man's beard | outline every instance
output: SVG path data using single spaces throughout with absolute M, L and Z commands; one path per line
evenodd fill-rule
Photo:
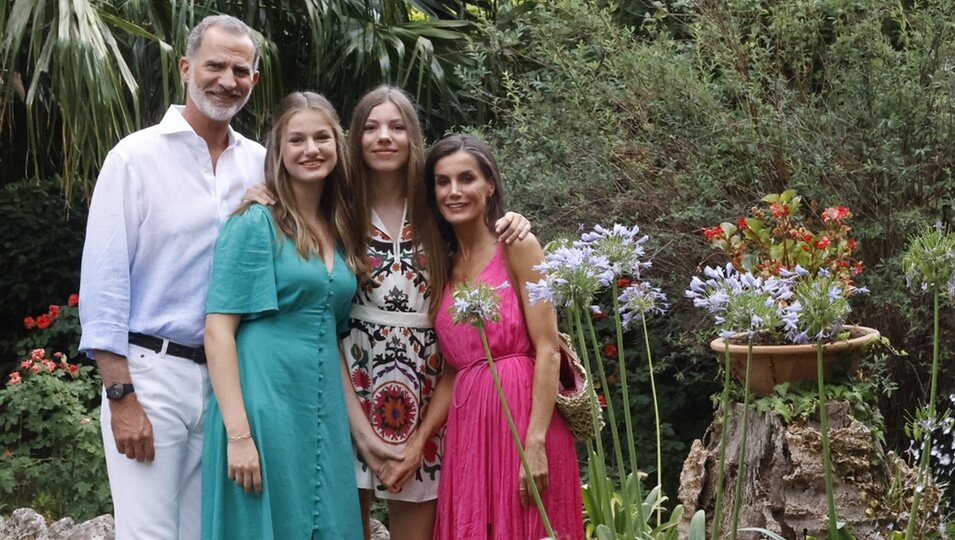
M 251 92 L 245 95 L 242 100 L 230 106 L 221 106 L 213 103 L 207 96 L 204 90 L 193 84 L 190 75 L 190 79 L 187 83 L 187 90 L 190 98 L 200 112 L 212 120 L 222 122 L 230 121 L 242 108 L 247 102 L 251 96 Z

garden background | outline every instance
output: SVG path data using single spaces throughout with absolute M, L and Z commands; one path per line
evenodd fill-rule
M 346 118 L 362 92 L 383 81 L 402 86 L 418 100 L 430 142 L 452 129 L 475 130 L 491 143 L 503 168 L 508 206 L 532 219 L 535 233 L 545 241 L 595 223 L 638 224 L 651 238 L 652 274 L 671 299 L 669 315 L 650 320 L 664 437 L 664 491 L 675 497 L 680 468 L 692 441 L 712 422 L 712 395 L 719 391 L 718 364 L 707 345 L 714 331 L 681 292 L 702 264 L 719 263 L 700 231 L 745 214 L 766 194 L 791 189 L 822 206 L 846 205 L 854 212 L 853 231 L 865 269 L 859 281 L 873 292 L 854 303 L 853 321 L 879 329 L 904 356 L 883 352 L 869 361 L 862 398 L 878 404 L 886 446 L 903 453 L 911 444 L 904 428 L 925 396 L 931 351 L 930 302 L 905 286 L 899 262 L 909 237 L 925 225 L 955 218 L 955 3 L 951 0 L 710 0 L 653 2 L 642 0 L 213 0 L 189 2 L 170 0 L 0 0 L 0 250 L 4 262 L 0 282 L 0 385 L 38 345 L 75 361 L 75 310 L 67 300 L 77 289 L 87 201 L 105 153 L 125 134 L 158 121 L 169 103 L 182 103 L 183 91 L 175 70 L 188 29 L 206 14 L 219 11 L 240 17 L 265 37 L 260 82 L 234 127 L 261 140 L 278 99 L 288 91 L 311 88 L 326 94 Z M 13 414 L 13 401 L 0 402 L 0 515 L 30 505 L 50 515 L 86 518 L 109 510 L 103 467 L 96 457 L 99 434 L 91 369 L 80 369 L 81 384 L 64 375 L 31 396 L 33 414 Z M 653 454 L 653 418 L 641 338 L 635 334 L 625 343 L 640 455 Z M 953 386 L 952 353 L 943 346 L 940 391 L 944 409 Z M 48 328 L 25 328 L 24 317 L 50 316 L 50 305 L 63 306 Z M 953 318 L 942 318 L 942 344 L 952 343 Z M 611 328 L 597 323 L 609 345 Z

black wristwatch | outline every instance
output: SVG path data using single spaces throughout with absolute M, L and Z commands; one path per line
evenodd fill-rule
M 133 384 L 129 383 L 115 383 L 106 388 L 106 397 L 111 400 L 118 400 L 126 395 L 135 391 Z

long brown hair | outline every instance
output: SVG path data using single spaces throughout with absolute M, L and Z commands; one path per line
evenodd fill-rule
M 421 180 L 424 163 L 424 136 L 414 103 L 406 93 L 397 87 L 382 85 L 366 93 L 353 109 L 348 137 L 348 150 L 350 156 L 356 220 L 363 225 L 363 232 L 371 229 L 370 175 L 363 158 L 362 139 L 365 124 L 372 110 L 381 104 L 390 102 L 395 105 L 404 121 L 409 141 L 409 155 L 406 167 L 405 193 L 415 246 L 428 254 L 442 242 L 433 214 L 428 207 L 426 197 Z M 430 259 L 428 263 L 428 275 L 446 273 L 447 259 Z M 431 287 L 432 297 L 440 296 L 441 290 Z
M 314 111 L 324 116 L 333 129 L 335 139 L 337 163 L 334 169 L 323 181 L 325 185 L 316 210 L 321 212 L 331 227 L 335 239 L 341 248 L 348 267 L 360 278 L 364 278 L 369 271 L 364 233 L 357 221 L 351 205 L 352 197 L 349 172 L 349 162 L 343 133 L 337 112 L 326 98 L 314 91 L 292 92 L 284 98 L 275 114 L 274 121 L 267 138 L 265 164 L 265 184 L 267 189 L 276 196 L 276 202 L 270 209 L 280 231 L 293 241 L 299 254 L 305 259 L 314 254 L 322 255 L 321 243 L 299 210 L 289 174 L 284 164 L 281 151 L 283 138 L 289 121 L 295 114 L 305 111 Z M 238 212 L 244 211 L 250 204 L 244 204 Z
M 506 208 L 500 171 L 492 152 L 482 140 L 470 134 L 453 134 L 439 141 L 433 145 L 427 155 L 424 167 L 424 191 L 429 213 L 433 216 L 440 241 L 433 246 L 425 245 L 427 255 L 430 261 L 440 260 L 445 262 L 441 274 L 433 270 L 430 276 L 432 291 L 438 291 L 430 297 L 429 313 L 434 317 L 440 306 L 442 292 L 450 276 L 449 256 L 456 251 L 458 246 L 457 239 L 451 226 L 440 213 L 435 194 L 435 167 L 438 161 L 452 154 L 463 151 L 474 157 L 485 179 L 495 187 L 489 199 L 485 210 L 484 223 L 493 234 L 495 222 L 505 215 Z

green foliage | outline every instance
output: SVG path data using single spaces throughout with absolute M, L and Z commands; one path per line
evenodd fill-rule
M 679 292 L 701 264 L 721 262 L 708 252 L 702 229 L 757 205 L 763 194 L 797 190 L 805 207 L 824 201 L 838 201 L 852 209 L 858 257 L 866 269 L 858 281 L 873 291 L 854 305 L 853 321 L 877 328 L 911 355 L 906 362 L 890 362 L 886 374 L 901 386 L 891 401 L 882 399 L 887 422 L 886 439 L 891 447 L 908 447 L 902 429 L 907 413 L 927 389 L 930 340 L 924 331 L 932 317 L 925 298 L 907 294 L 899 263 L 908 235 L 928 223 L 953 220 L 955 184 L 955 74 L 949 68 L 955 59 L 955 1 L 943 0 L 913 3 L 884 0 L 798 0 L 780 3 L 702 0 L 687 10 L 688 40 L 643 27 L 639 33 L 615 23 L 615 14 L 582 0 L 568 0 L 539 6 L 513 29 L 522 54 L 504 70 L 503 92 L 491 101 L 495 121 L 476 127 L 495 148 L 513 208 L 529 216 L 544 239 L 595 222 L 636 223 L 655 240 L 654 271 L 668 277 L 663 290 Z M 706 347 L 700 316 L 671 292 L 673 316 L 653 328 L 662 373 L 682 375 L 685 389 L 715 377 L 715 366 Z M 952 387 L 954 375 L 945 369 L 939 387 Z M 952 336 L 951 318 L 942 321 L 943 340 Z M 952 351 L 942 351 L 941 366 L 951 365 Z M 670 396 L 696 392 L 675 387 Z M 638 383 L 634 395 L 647 392 Z
M 27 505 L 50 517 L 71 516 L 80 521 L 111 511 L 100 430 L 98 399 L 102 385 L 92 365 L 71 363 L 71 356 L 51 348 L 34 348 L 19 359 L 16 369 L 9 374 L 0 393 L 0 495 L 0 513 Z M 74 344 L 78 338 L 75 306 L 60 306 L 57 318 L 49 328 L 38 330 L 17 345 L 19 349 L 66 340 Z
M 0 222 L 0 250 L 3 254 L 4 270 L 0 275 L 0 305 L 5 306 L 0 318 L 0 373 L 13 368 L 13 354 L 24 355 L 24 350 L 16 351 L 14 345 L 23 334 L 23 315 L 45 312 L 48 305 L 60 301 L 78 289 L 80 262 L 85 228 L 86 214 L 85 207 L 76 206 L 68 211 L 56 179 L 37 182 L 18 182 L 6 185 L 0 191 L 0 215 L 5 216 Z M 66 343 L 57 343 L 65 351 Z
M 460 51 L 479 27 L 471 20 L 437 18 L 459 3 L 433 0 L 293 0 L 281 2 L 254 0 L 215 0 L 206 2 L 93 0 L 66 2 L 55 0 L 0 0 L 0 74 L 0 126 L 10 131 L 3 134 L 22 150 L 28 175 L 38 177 L 61 173 L 65 192 L 88 195 L 103 158 L 118 139 L 158 119 L 169 104 L 185 99 L 177 67 L 190 28 L 206 15 L 218 13 L 236 15 L 261 34 L 261 80 L 236 125 L 257 139 L 268 126 L 272 111 L 286 91 L 314 88 L 324 93 L 346 114 L 364 91 L 383 82 L 399 85 L 417 97 L 428 120 L 440 125 L 460 119 L 456 112 L 465 97 L 452 75 L 454 67 L 467 61 Z

